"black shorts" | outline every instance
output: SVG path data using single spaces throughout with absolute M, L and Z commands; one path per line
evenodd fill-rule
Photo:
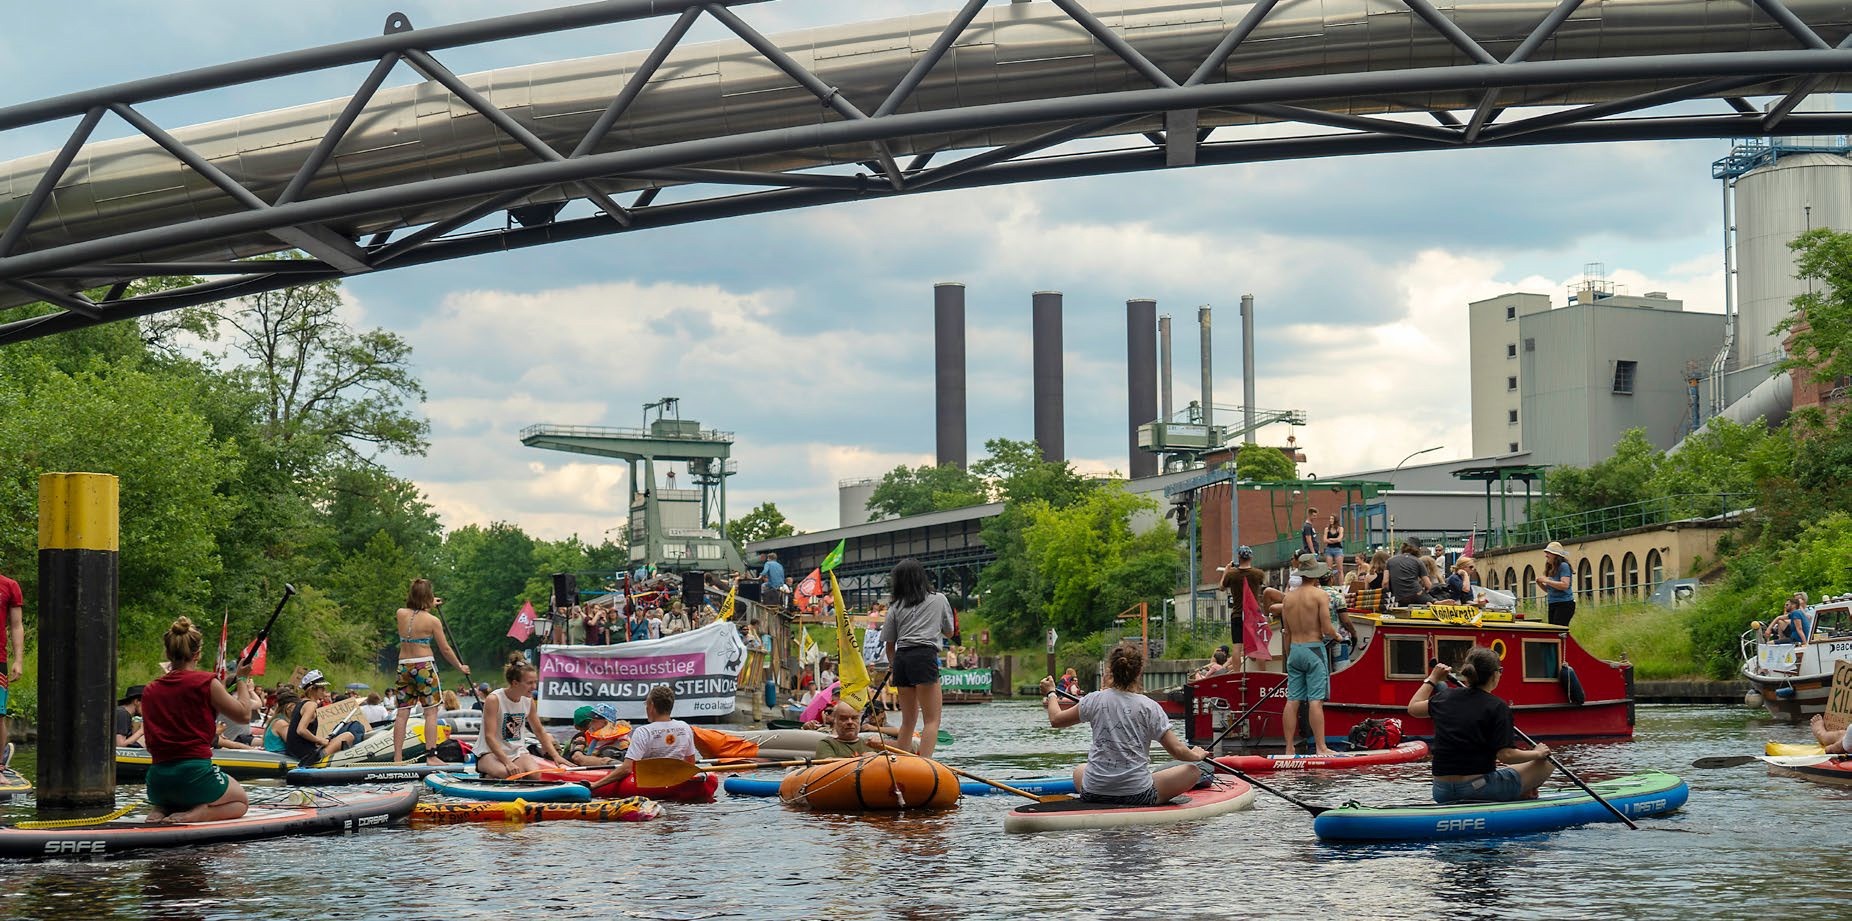
M 1575 601 L 1566 602 L 1550 602 L 1547 607 L 1547 618 L 1549 624 L 1568 627 L 1575 613 Z
M 897 649 L 894 662 L 891 669 L 891 683 L 898 688 L 912 687 L 940 683 L 940 664 L 939 651 L 936 647 L 924 646 L 904 646 Z

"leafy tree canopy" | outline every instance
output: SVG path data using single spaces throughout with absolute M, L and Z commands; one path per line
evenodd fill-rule
M 1296 464 L 1285 450 L 1275 447 L 1243 444 L 1236 452 L 1236 467 L 1238 479 L 1245 481 L 1272 482 L 1292 480 L 1297 478 Z

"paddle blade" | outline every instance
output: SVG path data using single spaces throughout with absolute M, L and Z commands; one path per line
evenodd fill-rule
M 676 786 L 693 778 L 699 771 L 695 764 L 681 760 L 669 758 L 652 758 L 633 761 L 632 770 L 638 788 L 662 788 Z
M 1700 758 L 1692 762 L 1692 767 L 1702 769 L 1728 768 L 1757 763 L 1760 759 L 1756 756 L 1718 756 Z

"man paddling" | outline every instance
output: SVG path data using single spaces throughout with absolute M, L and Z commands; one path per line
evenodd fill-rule
M 1329 695 L 1329 670 L 1325 647 L 1325 639 L 1337 640 L 1338 636 L 1329 616 L 1330 598 L 1319 583 L 1332 571 L 1325 562 L 1317 561 L 1300 570 L 1302 584 L 1287 595 L 1282 607 L 1283 640 L 1288 649 L 1286 664 L 1287 696 L 1283 725 L 1287 756 L 1295 755 L 1299 702 L 1307 702 L 1311 734 L 1316 754 L 1323 757 L 1334 754 L 1325 741 L 1323 702 Z
M 630 735 L 630 743 L 625 760 L 610 772 L 589 785 L 594 791 L 616 783 L 633 772 L 636 761 L 654 758 L 672 758 L 694 763 L 698 760 L 693 731 L 686 722 L 671 717 L 676 695 L 668 685 L 657 685 L 651 689 L 644 703 L 649 722 L 633 729 Z

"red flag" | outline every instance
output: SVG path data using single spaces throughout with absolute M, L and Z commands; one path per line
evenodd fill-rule
M 824 593 L 820 568 L 814 570 L 797 585 L 795 602 L 800 609 L 808 610 L 814 607 L 817 598 Z
M 524 602 L 523 606 L 508 631 L 506 635 L 520 642 L 524 642 L 532 636 L 536 618 L 536 613 L 531 602 Z
M 1251 583 L 1244 578 L 1242 582 L 1243 654 L 1248 658 L 1263 661 L 1271 660 L 1272 656 L 1269 648 L 1271 633 L 1267 616 L 1262 611 L 1253 594 Z
M 1474 556 L 1474 551 L 1476 531 L 1469 533 L 1462 555 L 1469 558 Z
M 240 661 L 249 656 L 251 657 L 252 675 L 257 676 L 264 675 L 267 658 L 267 638 L 260 646 L 254 638 L 240 654 Z M 252 646 L 256 646 L 255 656 L 252 652 Z

